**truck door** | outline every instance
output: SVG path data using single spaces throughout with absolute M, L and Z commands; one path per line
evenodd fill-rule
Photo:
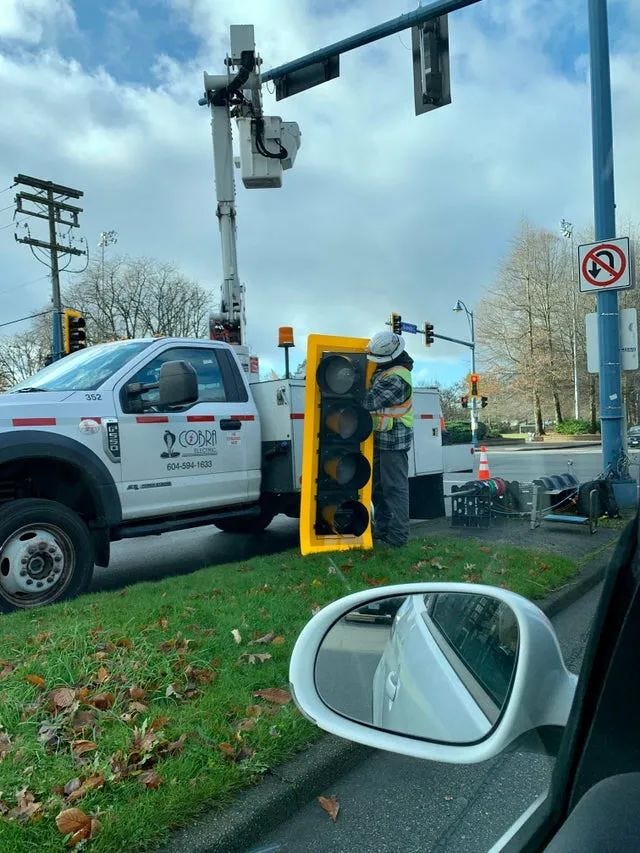
M 122 478 L 121 493 L 124 518 L 158 516 L 245 503 L 256 498 L 259 486 L 260 442 L 257 412 L 232 355 L 226 348 L 194 343 L 190 345 L 168 347 L 123 381 L 114 392 L 120 432 Z M 135 383 L 149 384 L 158 382 L 161 364 L 175 360 L 187 361 L 195 368 L 198 377 L 199 397 L 195 404 L 169 410 L 161 408 L 157 389 L 132 396 L 127 387 Z

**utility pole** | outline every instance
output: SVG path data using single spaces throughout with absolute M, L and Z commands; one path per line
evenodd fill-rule
M 52 360 L 56 361 L 63 356 L 62 333 L 62 306 L 59 275 L 59 256 L 64 255 L 75 256 L 87 255 L 85 251 L 57 242 L 56 225 L 79 228 L 78 215 L 84 209 L 67 203 L 69 199 L 78 199 L 85 195 L 82 191 L 28 176 L 20 174 L 14 177 L 14 184 L 33 188 L 37 193 L 21 191 L 16 194 L 15 198 L 17 213 L 47 220 L 49 228 L 49 242 L 36 239 L 29 236 L 21 238 L 15 236 L 16 241 L 29 245 L 35 258 L 43 262 L 35 253 L 34 248 L 49 250 L 50 258 L 49 265 L 51 273 L 53 313 L 52 320 Z M 36 209 L 23 207 L 24 201 L 36 205 Z M 69 218 L 62 218 L 67 213 Z
M 591 88 L 593 174 L 595 232 L 595 240 L 611 239 L 616 237 L 612 118 L 607 5 L 606 0 L 589 0 L 589 21 Z M 627 494 L 634 504 L 636 499 L 624 459 L 623 425 L 624 421 L 622 398 L 618 291 L 597 293 L 601 430 L 604 469 L 617 481 L 626 485 L 617 491 L 626 491 L 627 482 L 631 486 Z M 624 505 L 628 503 L 619 492 L 618 502 Z

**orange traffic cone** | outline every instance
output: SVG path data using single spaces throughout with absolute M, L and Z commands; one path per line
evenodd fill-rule
M 491 479 L 490 471 L 488 461 L 487 454 L 487 450 L 485 446 L 480 446 L 480 456 L 478 474 L 478 481 L 485 481 Z

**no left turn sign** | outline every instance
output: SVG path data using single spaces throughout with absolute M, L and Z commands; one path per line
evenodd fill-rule
M 629 238 L 617 238 L 590 244 L 585 244 L 578 247 L 580 292 L 599 292 L 629 288 L 633 286 L 633 279 L 631 274 L 630 251 Z

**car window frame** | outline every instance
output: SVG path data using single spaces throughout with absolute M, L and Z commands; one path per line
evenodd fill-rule
M 230 389 L 227 384 L 229 380 L 229 369 L 225 359 L 224 367 L 219 354 L 226 351 L 218 347 L 206 347 L 189 344 L 180 344 L 156 353 L 146 362 L 137 366 L 136 370 L 123 381 L 120 391 L 120 404 L 124 414 L 139 414 L 149 412 L 164 414 L 179 414 L 187 411 L 199 404 L 219 405 L 237 401 L 232 398 L 237 395 L 237 386 L 232 381 Z M 179 353 L 190 350 L 214 355 L 216 361 L 225 395 L 224 400 L 209 400 L 200 398 L 200 392 L 197 400 L 191 403 L 180 406 L 167 407 L 152 403 L 137 409 L 131 405 L 132 400 L 127 393 L 127 386 L 135 381 L 135 377 L 142 371 L 148 368 L 155 360 L 173 353 Z M 168 357 L 162 363 L 170 361 L 185 361 L 191 365 L 190 359 L 178 357 L 174 358 Z M 199 371 L 194 367 L 197 376 Z

